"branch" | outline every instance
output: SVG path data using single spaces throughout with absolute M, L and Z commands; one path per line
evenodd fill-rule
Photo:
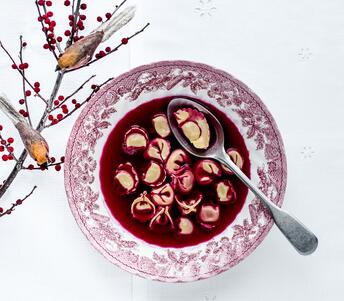
M 26 195 L 23 199 L 18 199 L 15 204 L 14 202 L 11 207 L 5 211 L 3 213 L 1 209 L 2 214 L 1 212 L 0 214 L 0 218 L 1 217 L 5 215 L 10 214 L 16 209 L 14 208 L 20 205 L 28 198 L 33 194 L 37 187 L 38 186 L 34 186 L 30 193 Z
M 126 4 L 124 3 L 128 1 L 127 0 L 123 0 L 120 4 L 115 6 L 115 10 L 112 12 L 111 16 L 113 16 L 120 8 L 123 4 Z
M 32 125 L 32 123 L 31 118 L 29 113 L 29 109 L 27 101 L 26 90 L 26 83 L 24 78 L 25 76 L 25 70 L 22 70 L 23 77 L 22 78 L 22 84 L 23 92 L 24 102 L 27 114 L 28 114 L 28 120 L 31 127 Z M 23 50 L 23 46 L 22 35 L 20 35 L 20 42 L 19 59 L 21 64 L 23 64 L 23 56 L 22 52 Z
M 11 55 L 8 51 L 4 46 L 2 42 L 0 40 L 0 46 L 4 51 L 12 62 L 13 64 L 17 66 L 16 62 L 15 61 Z M 34 90 L 34 86 L 31 83 L 27 78 L 20 69 L 16 68 L 16 69 L 23 78 L 28 85 Z M 42 97 L 40 93 L 36 93 L 37 96 L 46 104 L 47 104 L 47 101 Z
M 76 94 L 81 90 L 82 90 L 87 83 L 93 78 L 97 75 L 93 75 L 90 77 L 80 86 L 71 94 L 68 96 L 60 103 L 51 110 L 51 112 L 61 107 L 65 102 Z
M 81 0 L 77 0 L 76 7 L 74 7 L 74 0 L 73 3 L 73 12 L 74 10 L 73 17 L 73 24 L 71 33 L 70 37 L 67 42 L 66 44 L 66 48 L 68 48 L 73 42 L 74 35 L 77 30 L 76 29 L 77 20 L 79 16 L 79 12 L 81 3 Z
M 67 114 L 61 119 L 57 122 L 59 123 L 64 120 L 71 115 L 81 107 L 88 102 L 97 91 L 103 86 L 113 79 L 114 78 L 110 78 L 104 82 L 96 87 L 88 97 L 82 102 L 81 102 L 79 106 L 75 108 Z M 46 124 L 45 128 L 48 128 L 56 124 L 52 123 L 51 123 L 47 125 Z
M 127 38 L 123 39 L 122 39 L 121 43 L 105 55 L 99 58 L 96 58 L 92 60 L 86 64 L 74 69 L 64 71 L 67 73 L 71 72 L 87 67 L 105 57 L 109 55 L 118 50 L 122 46 L 127 44 L 129 40 L 130 40 L 144 31 L 150 24 L 151 23 L 147 23 L 142 29 L 136 32 Z

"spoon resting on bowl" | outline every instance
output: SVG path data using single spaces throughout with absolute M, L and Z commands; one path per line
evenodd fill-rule
M 170 101 L 167 110 L 167 116 L 169 124 L 174 135 L 178 142 L 191 154 L 197 157 L 204 158 L 211 158 L 225 165 L 252 191 L 269 210 L 274 221 L 279 229 L 300 254 L 305 255 L 311 254 L 316 250 L 318 243 L 317 237 L 299 221 L 287 212 L 283 210 L 276 205 L 266 196 L 255 185 L 231 160 L 224 148 L 224 132 L 222 126 L 217 118 L 204 106 L 197 102 L 184 98 L 176 98 Z M 174 114 L 179 108 L 187 107 L 195 109 L 204 114 L 215 135 L 208 148 L 204 149 L 195 148 L 188 140 L 181 131 L 175 118 Z

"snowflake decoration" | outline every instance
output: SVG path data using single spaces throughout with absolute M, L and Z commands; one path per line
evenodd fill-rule
M 312 57 L 313 53 L 311 52 L 309 48 L 301 48 L 299 52 L 298 53 L 299 58 L 302 60 L 308 60 Z
M 195 8 L 195 10 L 201 17 L 206 16 L 212 16 L 212 14 L 216 9 L 216 8 L 213 4 L 212 0 L 199 0 L 199 6 Z
M 313 147 L 308 146 L 304 146 L 302 151 L 301 152 L 302 155 L 304 159 L 308 159 L 312 158 L 312 157 L 315 152 L 312 148 Z

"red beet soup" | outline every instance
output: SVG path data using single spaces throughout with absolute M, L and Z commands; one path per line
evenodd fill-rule
M 132 214 L 132 203 L 144 192 L 146 197 L 152 200 L 151 191 L 157 188 L 147 185 L 142 179 L 142 175 L 147 169 L 150 161 L 144 158 L 143 152 L 129 154 L 123 151 L 124 138 L 127 132 L 133 125 L 138 126 L 146 130 L 149 142 L 159 136 L 153 125 L 153 116 L 159 113 L 166 113 L 168 102 L 176 96 L 152 100 L 140 105 L 126 114 L 115 126 L 109 136 L 104 146 L 100 162 L 100 177 L 101 189 L 106 203 L 114 218 L 129 232 L 148 243 L 164 247 L 173 247 L 178 248 L 195 245 L 209 240 L 226 229 L 233 221 L 244 205 L 248 190 L 234 175 L 230 175 L 222 170 L 221 176 L 217 175 L 215 181 L 209 185 L 204 185 L 196 180 L 192 189 L 191 195 L 199 194 L 203 196 L 201 201 L 195 210 L 189 214 L 184 215 L 176 200 L 188 198 L 188 196 L 176 193 L 172 203 L 170 202 L 168 207 L 169 217 L 173 224 L 162 230 L 152 229 L 150 221 L 143 222 L 134 218 Z M 250 167 L 249 154 L 242 137 L 234 123 L 222 112 L 213 106 L 204 103 L 217 117 L 224 128 L 226 149 L 232 148 L 237 150 L 243 160 L 242 171 L 250 177 Z M 121 164 L 130 162 L 137 173 L 139 181 L 133 193 L 124 195 L 117 189 L 115 179 L 115 172 Z M 229 203 L 220 203 L 217 190 L 219 183 L 230 183 L 235 192 L 235 200 Z M 205 227 L 200 220 L 200 216 L 212 214 L 215 205 L 221 216 L 215 226 Z M 169 143 L 171 152 L 178 149 L 182 149 L 181 145 L 177 142 L 172 133 L 165 138 Z M 196 166 L 199 159 L 189 154 L 190 160 L 187 165 L 191 167 L 190 171 L 197 172 Z M 187 235 L 180 235 L 180 224 L 193 229 L 192 233 Z M 162 184 L 173 184 L 173 178 L 166 172 L 166 178 Z M 164 207 L 156 206 L 155 213 L 164 212 Z M 165 166 L 166 162 L 159 162 L 160 166 Z M 156 216 L 151 219 L 158 220 Z M 193 99 L 201 103 L 201 100 Z M 200 213 L 203 204 L 202 213 Z

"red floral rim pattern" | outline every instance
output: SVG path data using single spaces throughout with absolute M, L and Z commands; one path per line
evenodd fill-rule
M 237 125 L 243 133 L 246 143 L 250 144 L 249 152 L 263 155 L 256 166 L 251 164 L 251 173 L 264 193 L 268 195 L 278 206 L 282 205 L 286 184 L 287 172 L 286 161 L 282 139 L 273 118 L 261 100 L 248 87 L 225 72 L 203 64 L 184 61 L 166 61 L 138 67 L 114 79 L 93 96 L 81 113 L 74 126 L 67 145 L 65 169 L 65 187 L 71 210 L 80 228 L 95 248 L 109 260 L 127 271 L 149 279 L 171 282 L 193 281 L 218 274 L 237 264 L 252 252 L 262 241 L 274 224 L 266 209 L 256 198 L 248 196 L 245 205 L 245 212 L 240 214 L 228 229 L 208 242 L 192 247 L 177 249 L 151 246 L 124 231 L 105 210 L 99 187 L 95 187 L 97 166 L 97 149 L 111 129 L 114 114 L 120 114 L 116 106 L 123 102 L 143 101 L 150 94 L 163 91 L 166 95 L 180 95 L 180 89 L 191 96 L 204 98 L 236 117 L 240 121 Z

